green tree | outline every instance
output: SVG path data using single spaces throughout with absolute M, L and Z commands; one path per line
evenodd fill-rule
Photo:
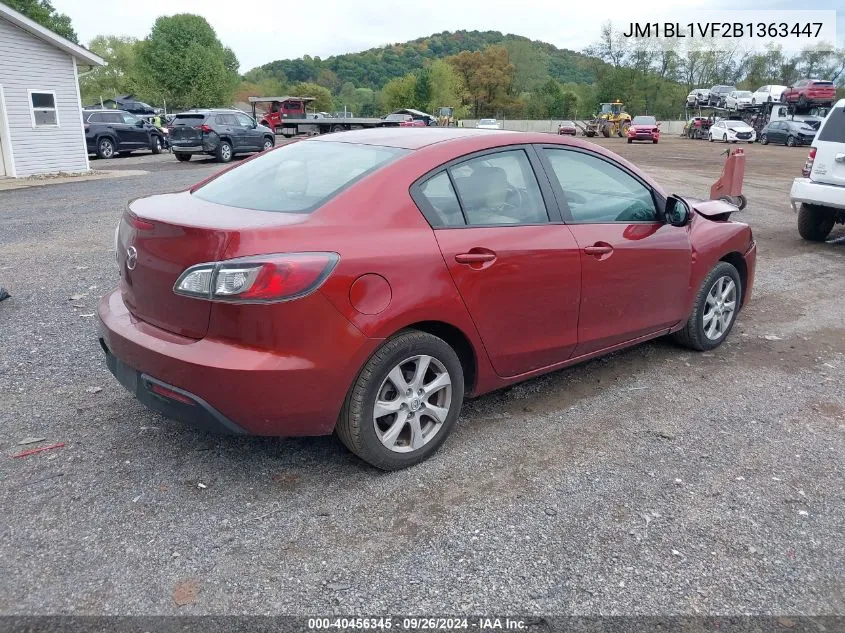
M 308 107 L 313 110 L 326 112 L 332 110 L 334 103 L 331 93 L 327 88 L 311 82 L 299 82 L 293 86 L 291 90 L 292 96 L 303 97 L 311 97 L 315 99 L 314 101 L 309 103 Z
M 426 111 L 429 109 L 432 93 L 432 81 L 430 72 L 428 68 L 424 68 L 417 73 L 415 84 L 414 107 Z
M 527 39 L 515 39 L 507 42 L 503 45 L 508 52 L 510 62 L 514 65 L 513 89 L 518 93 L 534 91 L 549 77 L 549 55 L 546 51 Z
M 500 46 L 489 46 L 482 52 L 476 51 L 472 52 L 464 51 L 448 59 L 466 86 L 467 99 L 472 106 L 474 117 L 480 117 L 486 114 L 493 114 L 510 106 L 512 101 L 509 95 L 513 77 L 514 67 L 509 61 L 507 50 Z
M 212 107 L 230 104 L 238 84 L 237 61 L 233 53 L 222 45 L 213 29 L 203 17 L 190 14 L 179 14 L 171 16 L 162 16 L 156 20 L 149 36 L 139 44 L 137 59 L 138 80 L 142 84 L 145 94 L 153 95 L 155 103 L 165 99 L 169 107 Z
M 403 108 L 414 107 L 416 95 L 416 86 L 417 78 L 415 74 L 410 73 L 400 78 L 393 79 L 386 84 L 381 92 L 381 102 L 384 109 L 388 112 Z
M 436 60 L 430 64 L 428 70 L 431 83 L 431 91 L 427 111 L 434 115 L 438 113 L 440 107 L 452 107 L 454 118 L 466 118 L 468 114 L 468 108 L 462 105 L 465 95 L 466 89 L 460 77 L 451 64 L 443 60 Z
M 71 42 L 78 43 L 77 35 L 72 26 L 69 16 L 56 11 L 49 0 L 3 0 L 5 4 L 14 10 L 19 12 Z
M 112 98 L 121 94 L 136 94 L 140 92 L 137 79 L 136 60 L 138 42 L 135 38 L 120 36 L 99 35 L 89 42 L 88 48 L 106 61 L 106 65 L 98 68 L 80 78 L 80 86 L 83 103 L 88 105 L 97 103 L 102 99 Z M 139 95 L 143 100 L 147 95 Z

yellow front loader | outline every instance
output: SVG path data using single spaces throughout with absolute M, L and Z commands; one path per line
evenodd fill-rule
M 624 104 L 618 100 L 611 103 L 602 103 L 600 112 L 591 120 L 587 122 L 584 134 L 589 137 L 593 137 L 599 134 L 607 138 L 615 134 L 620 137 L 626 136 L 627 130 L 631 122 L 631 116 L 624 109 Z

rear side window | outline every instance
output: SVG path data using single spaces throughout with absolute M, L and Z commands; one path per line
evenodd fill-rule
M 841 143 L 845 143 L 845 108 L 838 107 L 833 109 L 826 121 L 823 125 L 817 137 L 817 141 L 824 141 Z
M 95 114 L 91 114 L 88 118 L 88 122 L 91 123 L 99 123 L 104 122 L 104 115 L 99 113 L 93 113 Z
M 408 152 L 403 149 L 322 141 L 300 141 L 282 147 L 253 159 L 230 171 L 226 172 L 195 191 L 194 195 L 209 202 L 241 208 L 284 213 L 310 213 L 346 187 Z
M 441 226 L 461 226 L 465 224 L 465 220 L 455 192 L 447 173 L 444 171 L 428 180 L 420 186 L 420 192 L 436 214 L 436 221 L 431 223 Z
M 114 112 L 110 113 L 103 114 L 104 121 L 108 123 L 123 123 L 123 116 L 119 113 Z
M 188 115 L 177 115 L 173 121 L 173 125 L 180 125 L 195 126 L 200 125 L 204 122 L 206 118 L 204 114 L 192 114 Z

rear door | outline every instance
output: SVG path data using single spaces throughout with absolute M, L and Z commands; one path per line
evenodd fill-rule
M 685 318 L 685 300 L 688 294 L 691 270 L 691 251 L 687 227 L 677 228 L 658 221 L 658 210 L 663 203 L 649 185 L 610 159 L 585 150 L 566 149 L 551 145 L 542 149 L 541 154 L 565 219 L 580 249 L 581 257 L 582 285 L 576 356 L 587 354 L 667 329 Z
M 811 173 L 811 180 L 845 187 L 845 100 L 841 100 L 830 112 L 822 124 L 812 144 L 816 149 L 816 154 Z
M 564 361 L 570 357 L 577 343 L 577 325 L 581 278 L 580 256 L 577 245 L 567 226 L 562 223 L 547 180 L 538 180 L 534 170 L 540 166 L 532 147 L 517 147 L 477 154 L 453 164 L 413 187 L 412 194 L 434 229 L 435 236 L 455 284 L 475 324 L 495 371 L 501 376 L 514 376 Z

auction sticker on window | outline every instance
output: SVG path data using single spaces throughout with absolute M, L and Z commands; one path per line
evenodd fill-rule
M 705 10 L 675 9 L 650 15 L 648 11 L 633 11 L 629 19 L 614 18 L 611 22 L 614 31 L 634 46 L 651 47 L 655 45 L 670 49 L 732 50 L 765 51 L 776 45 L 785 51 L 817 50 L 835 47 L 837 34 L 836 11 L 832 10 Z

